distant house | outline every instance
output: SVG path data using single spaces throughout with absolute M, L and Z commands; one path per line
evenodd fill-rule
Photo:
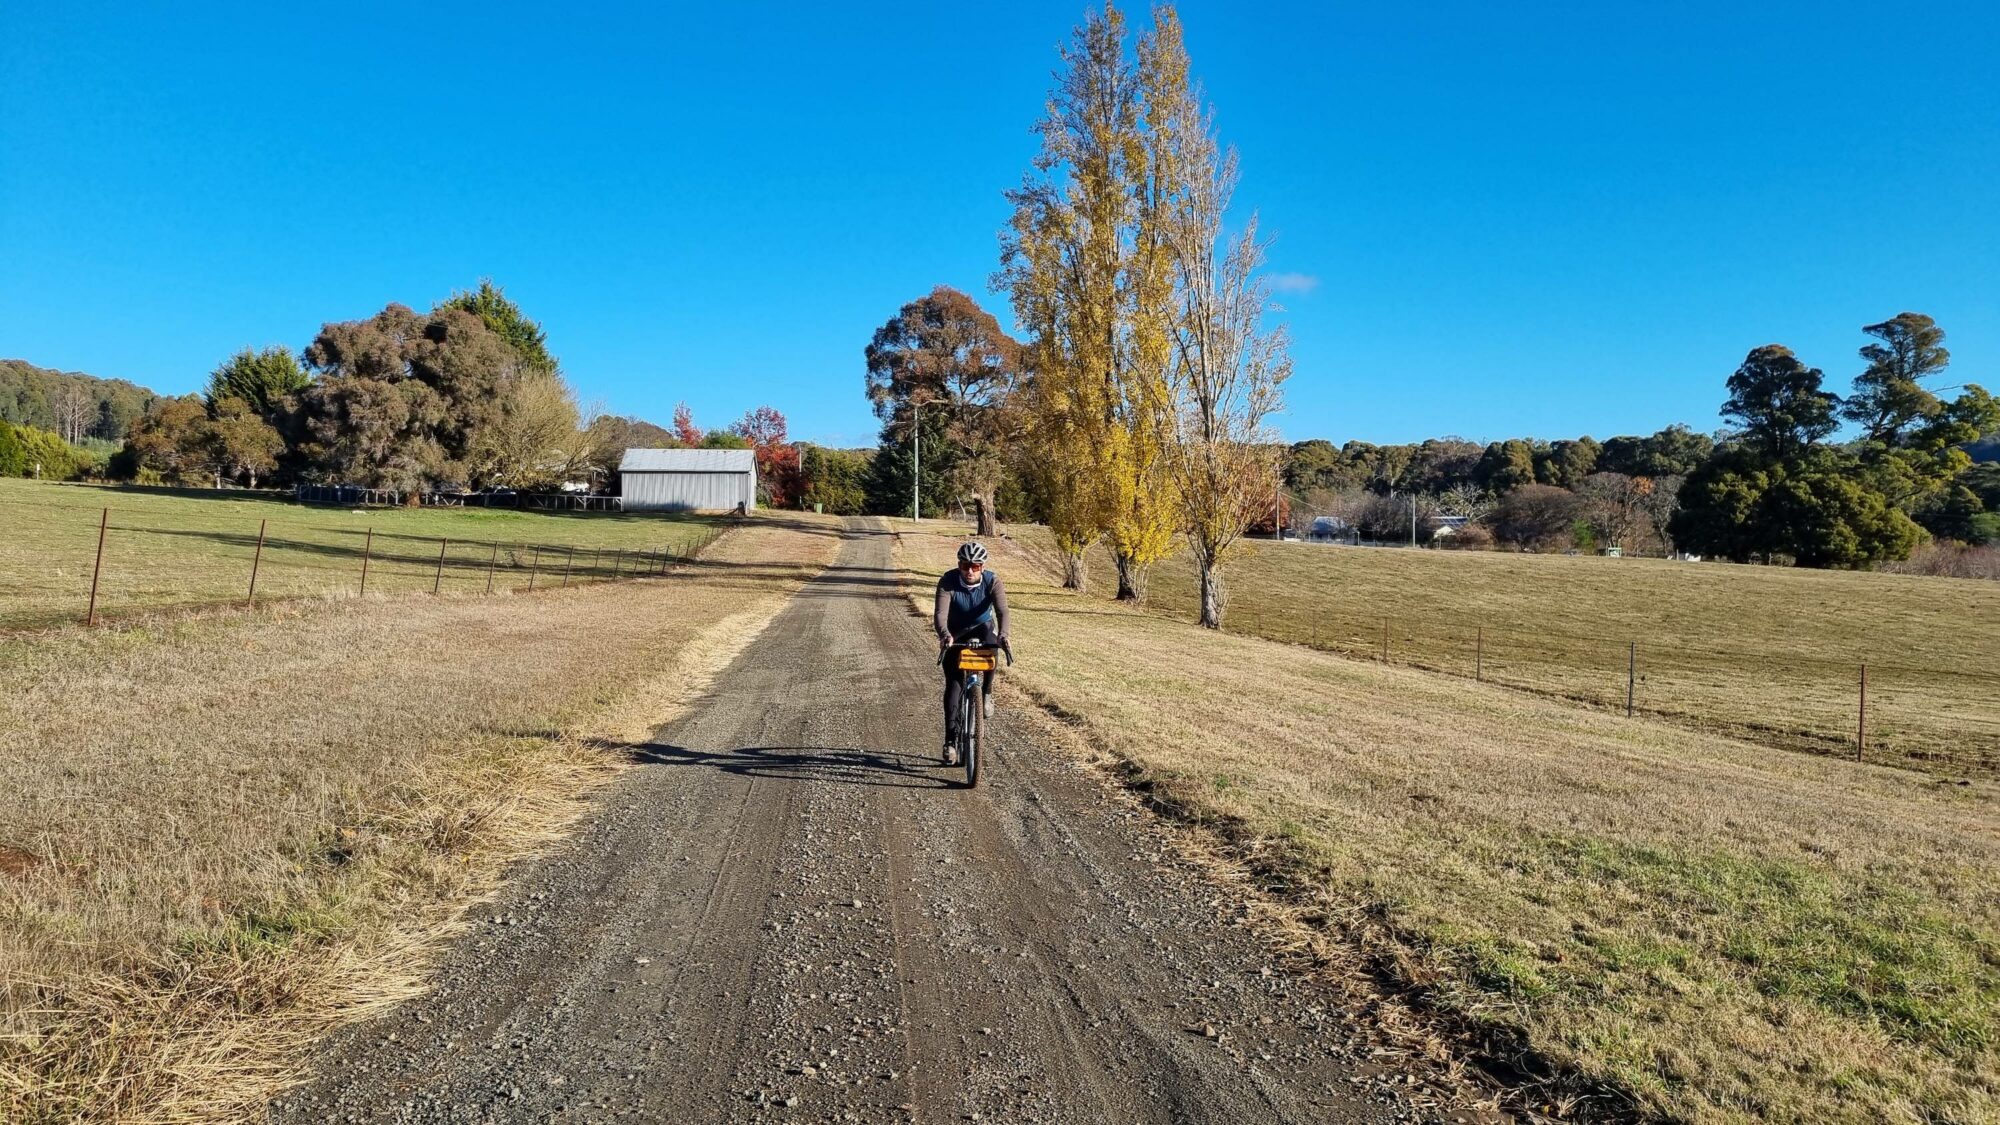
M 618 469 L 624 511 L 713 511 L 750 510 L 756 507 L 756 468 L 754 451 L 747 449 L 679 449 L 627 448 Z
M 1470 517 L 1459 515 L 1430 516 L 1431 521 L 1439 525 L 1432 531 L 1431 538 L 1435 540 L 1455 535 L 1470 522 Z
M 1310 526 L 1308 537 L 1316 541 L 1328 541 L 1350 538 L 1353 530 L 1348 521 L 1339 516 L 1322 515 L 1314 518 Z

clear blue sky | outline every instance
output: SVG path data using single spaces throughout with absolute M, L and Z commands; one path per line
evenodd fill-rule
M 366 317 L 393 300 L 420 307 L 490 275 L 540 321 L 583 398 L 664 422 L 679 399 L 714 426 L 767 402 L 788 413 L 795 437 L 869 445 L 876 429 L 862 394 L 861 347 L 896 307 L 940 282 L 964 288 L 1010 319 L 988 287 L 1009 188 L 1026 167 L 1055 55 L 1083 4 L 907 5 L 360 6 L 103 3 L 16 0 L 0 8 L 0 355 L 187 392 L 235 347 L 307 343 L 323 321 Z M 1948 330 L 1957 376 L 2000 390 L 2000 27 L 1994 4 L 1928 7 L 1921 16 L 1878 4 L 1242 5 L 1199 0 L 1181 7 L 1192 57 L 1245 168 L 1240 196 L 1277 236 L 1270 268 L 1295 277 L 1283 303 L 1296 343 L 1285 435 L 1380 441 L 1647 432 L 1673 420 L 1712 428 L 1725 377 L 1751 346 L 1783 341 L 1845 389 L 1864 325 L 1907 309 L 1932 313 Z

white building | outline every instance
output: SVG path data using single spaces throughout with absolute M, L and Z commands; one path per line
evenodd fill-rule
M 746 449 L 672 449 L 632 448 L 625 451 L 618 471 L 624 511 L 729 511 L 740 507 L 747 511 L 756 508 L 756 468 L 754 451 Z

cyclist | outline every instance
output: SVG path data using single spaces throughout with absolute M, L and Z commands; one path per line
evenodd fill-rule
M 977 541 L 962 543 L 957 553 L 957 566 L 940 577 L 936 587 L 934 625 L 941 649 L 956 642 L 1001 646 L 1007 642 L 1009 620 L 1005 592 L 999 576 L 987 568 L 987 549 Z M 957 731 L 955 727 L 964 684 L 955 666 L 946 661 L 944 676 L 945 747 L 943 757 L 946 764 L 957 764 Z M 990 717 L 992 705 L 991 676 L 989 672 L 985 707 Z

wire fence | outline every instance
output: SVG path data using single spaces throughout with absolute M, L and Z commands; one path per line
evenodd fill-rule
M 86 544 L 77 528 L 41 526 L 42 536 L 60 541 L 60 550 L 32 551 L 51 542 L 30 543 L 29 560 L 40 572 L 7 582 L 16 565 L 0 566 L 0 627 L 40 627 L 70 621 L 92 625 L 141 612 L 231 604 L 246 606 L 281 598 L 417 594 L 481 596 L 567 588 L 584 584 L 666 576 L 674 566 L 694 560 L 724 529 L 704 523 L 675 523 L 658 528 L 656 541 L 642 545 L 579 544 L 542 539 L 515 541 L 423 535 L 369 525 L 347 528 L 259 519 L 206 519 L 193 524 L 105 507 L 94 514 Z M 0 561 L 11 564 L 22 555 L 0 552 Z
M 2000 773 L 2000 666 L 1973 655 L 1960 667 L 1920 666 L 1890 659 L 1855 661 L 1800 651 L 1679 645 L 1639 635 L 1585 635 L 1538 629 L 1529 631 L 1361 614 L 1260 612 L 1256 609 L 1224 618 L 1228 630 L 1390 665 L 1407 666 L 1556 697 L 1632 716 L 1643 715 L 1790 749 L 1921 768 L 1940 773 Z

